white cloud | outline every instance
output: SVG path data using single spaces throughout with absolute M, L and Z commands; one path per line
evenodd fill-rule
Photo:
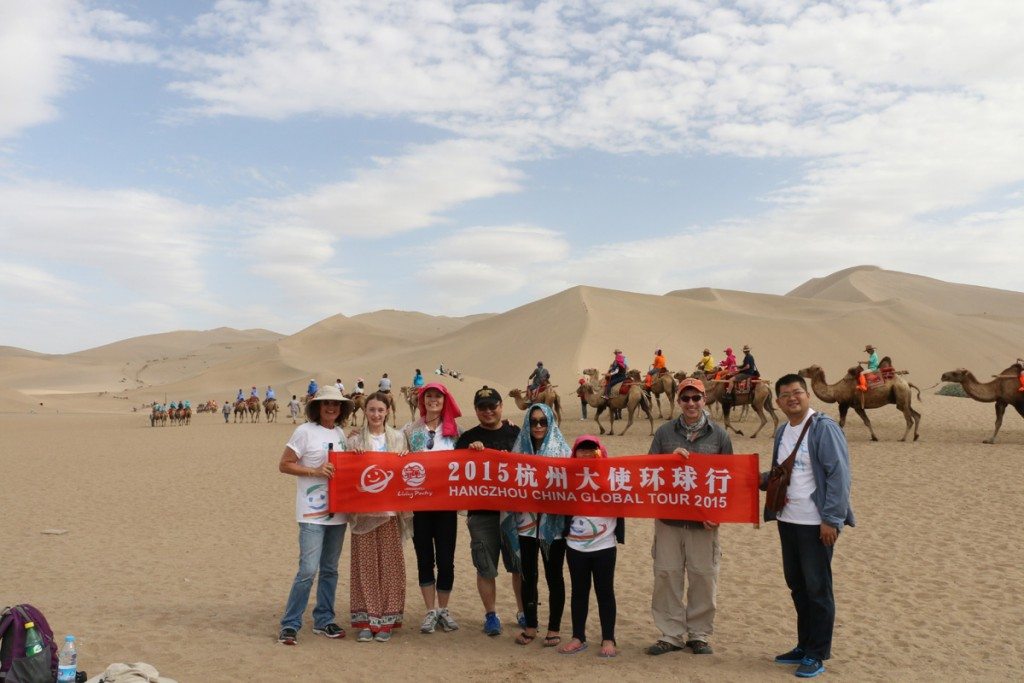
M 83 303 L 76 293 L 79 287 L 74 281 L 57 276 L 45 270 L 30 265 L 0 261 L 0 299 L 30 301 L 36 304 L 75 306 Z
M 462 203 L 518 190 L 519 172 L 508 165 L 509 153 L 494 144 L 463 140 L 451 140 L 428 145 L 415 146 L 400 156 L 374 159 L 375 167 L 357 171 L 351 180 L 321 186 L 309 192 L 265 202 L 264 209 L 301 225 L 326 230 L 333 234 L 381 237 L 440 223 L 444 212 Z
M 94 190 L 51 183 L 25 181 L 0 187 L 0 205 L 5 208 L 0 224 L 0 238 L 6 256 L 44 260 L 54 269 L 75 270 L 79 281 L 88 280 L 111 283 L 135 294 L 152 289 L 167 288 L 188 297 L 204 291 L 205 278 L 200 258 L 205 248 L 204 229 L 211 218 L 204 210 L 152 193 L 136 190 Z
M 64 92 L 73 86 L 74 58 L 120 62 L 154 62 L 158 52 L 137 40 L 149 33 L 149 27 L 120 13 L 108 10 L 91 10 L 85 3 L 74 0 L 48 0 L 44 2 L 0 2 L 0 63 L 5 65 L 0 74 L 0 139 L 9 137 L 28 127 L 54 119 L 58 115 L 54 101 Z

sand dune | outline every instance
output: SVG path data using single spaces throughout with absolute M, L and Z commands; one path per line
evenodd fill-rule
M 311 376 L 324 383 L 340 376 L 349 388 L 359 376 L 372 388 L 382 373 L 388 371 L 397 387 L 409 383 L 415 367 L 429 375 L 440 362 L 465 374 L 466 382 L 451 382 L 458 400 L 468 402 L 473 390 L 485 382 L 504 391 L 523 384 L 538 360 L 545 362 L 563 394 L 570 397 L 583 367 L 606 368 L 616 347 L 623 348 L 632 366 L 646 369 L 655 348 L 664 349 L 672 369 L 692 369 L 705 345 L 720 359 L 724 348 L 751 344 L 763 374 L 772 377 L 817 362 L 833 382 L 861 357 L 864 343 L 872 343 L 910 373 L 910 379 L 921 388 L 936 384 L 942 371 L 966 365 L 981 377 L 1000 371 L 1021 354 L 1020 340 L 1024 334 L 1024 293 L 988 289 L 860 266 L 807 282 L 784 296 L 711 288 L 680 290 L 659 296 L 588 287 L 575 287 L 500 314 L 453 318 L 390 310 L 352 316 L 335 315 L 286 337 L 264 330 L 216 330 L 148 335 L 68 355 L 45 355 L 8 347 L 0 351 L 0 387 L 89 409 L 125 410 L 112 397 L 128 398 L 131 405 L 158 399 L 223 400 L 244 387 L 273 385 L 281 395 L 303 392 Z

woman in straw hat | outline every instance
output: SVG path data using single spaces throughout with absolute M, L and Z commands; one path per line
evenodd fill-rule
M 314 579 L 319 574 L 316 603 L 313 613 L 313 633 L 339 639 L 346 634 L 336 623 L 334 607 L 338 576 L 338 564 L 348 521 L 346 515 L 330 512 L 328 508 L 328 480 L 334 475 L 334 467 L 328 460 L 328 451 L 336 449 L 341 451 L 345 436 L 340 426 L 349 418 L 352 404 L 333 386 L 325 386 L 316 393 L 306 406 L 307 422 L 298 426 L 287 443 L 279 463 L 279 471 L 296 477 L 296 517 L 299 527 L 299 568 L 292 585 L 280 625 L 279 642 L 288 645 L 295 645 Z

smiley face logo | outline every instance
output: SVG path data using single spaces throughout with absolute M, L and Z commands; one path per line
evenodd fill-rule
M 426 476 L 426 471 L 422 464 L 415 462 L 410 462 L 404 466 L 401 472 L 403 479 L 407 486 L 414 487 L 419 487 L 424 483 Z
M 392 478 L 394 473 L 386 470 L 377 465 L 371 465 L 364 469 L 361 475 L 359 490 L 369 493 L 379 493 L 385 490 Z

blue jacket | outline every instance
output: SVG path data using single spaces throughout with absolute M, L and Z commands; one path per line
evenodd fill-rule
M 811 426 L 806 437 L 816 489 L 812 497 L 823 521 L 839 530 L 845 525 L 855 526 L 855 519 L 850 501 L 851 479 L 848 447 L 843 431 L 833 419 L 821 412 L 815 412 L 811 418 Z M 772 467 L 779 462 L 779 447 L 786 424 L 781 424 L 775 433 L 773 450 Z M 764 521 L 776 520 L 776 514 L 764 508 Z M 761 477 L 762 490 L 766 489 L 768 473 L 763 473 Z M 787 452 L 782 458 L 789 457 Z

